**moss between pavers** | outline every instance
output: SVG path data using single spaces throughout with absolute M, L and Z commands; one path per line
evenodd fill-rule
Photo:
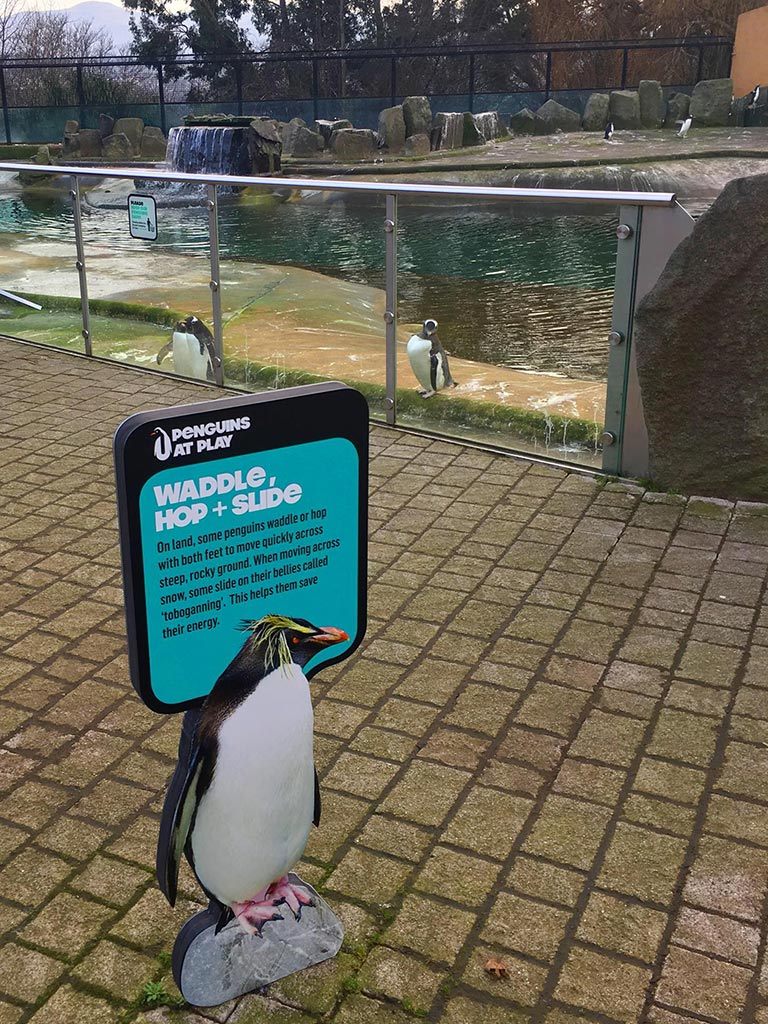
M 379 947 L 370 953 L 359 975 L 359 980 L 364 993 L 398 1001 L 413 1012 L 419 1013 L 428 1011 L 445 977 L 443 973 L 428 968 L 411 957 L 390 949 Z
M 31 1017 L 31 1024 L 93 1024 L 121 1024 L 123 1011 L 103 1000 L 79 991 L 68 985 L 57 990 L 47 1002 Z
M 441 1018 L 441 1024 L 529 1024 L 530 1016 L 528 1012 L 515 1009 L 510 1006 L 504 1006 L 492 1005 L 486 1002 L 474 1001 L 462 996 L 449 1001 Z
M 505 952 L 501 957 L 498 951 L 486 946 L 478 945 L 473 950 L 466 968 L 461 977 L 461 982 L 474 989 L 500 999 L 509 999 L 526 1006 L 533 1006 L 537 1001 L 543 989 L 548 972 L 546 968 Z M 501 959 L 506 967 L 507 976 L 499 978 L 487 971 L 485 966 L 489 959 Z
M 573 1005 L 604 1014 L 616 1020 L 632 1024 L 639 1019 L 651 977 L 650 970 L 617 961 L 585 949 L 573 949 L 566 962 L 555 992 L 555 997 Z
M 324 1015 L 329 1013 L 337 1003 L 347 981 L 355 976 L 359 965 L 359 958 L 347 953 L 340 953 L 335 957 L 279 980 L 269 987 L 269 994 L 278 1000 L 314 1015 Z

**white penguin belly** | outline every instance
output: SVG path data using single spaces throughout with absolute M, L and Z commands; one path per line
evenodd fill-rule
M 199 803 L 191 839 L 196 873 L 205 887 L 224 903 L 243 902 L 291 869 L 303 854 L 311 827 L 314 808 L 313 718 L 308 682 L 299 666 L 292 665 L 272 671 L 258 685 L 252 694 L 226 719 L 219 731 L 219 745 L 213 780 Z
M 199 341 L 194 335 L 185 333 L 175 332 L 173 338 L 173 346 L 174 368 L 177 373 L 185 376 L 203 380 L 207 380 L 208 355 L 206 350 L 201 355 Z
M 430 375 L 430 357 L 431 343 L 429 339 L 423 338 L 418 335 L 413 335 L 409 340 L 407 346 L 407 355 L 414 374 L 421 385 L 427 392 L 432 390 Z

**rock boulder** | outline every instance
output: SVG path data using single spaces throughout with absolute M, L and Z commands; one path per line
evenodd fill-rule
M 477 124 L 474 115 L 468 112 L 464 112 L 464 121 L 462 143 L 462 147 L 471 147 L 485 144 L 485 139 Z
M 654 80 L 643 80 L 639 82 L 638 92 L 641 124 L 643 128 L 657 129 L 662 127 L 665 113 L 665 103 L 661 83 Z
M 166 159 L 167 141 L 159 127 L 148 126 L 144 128 L 141 141 L 140 155 L 143 160 L 156 161 L 162 161 Z
M 690 96 L 683 93 L 674 93 L 669 98 L 667 102 L 667 108 L 664 123 L 664 128 L 675 128 L 688 117 L 690 105 Z
M 497 111 L 486 111 L 471 115 L 473 118 L 476 127 L 485 142 L 488 142 L 506 135 L 506 130 L 501 120 Z
M 693 119 L 694 125 L 709 126 L 726 126 L 729 121 L 730 110 L 733 93 L 733 79 L 727 78 L 699 82 L 694 88 L 690 104 L 690 115 Z
M 116 119 L 113 129 L 113 137 L 122 134 L 128 138 L 132 153 L 138 155 L 141 149 L 141 142 L 144 129 L 144 123 L 141 118 L 133 117 L 125 117 Z
M 71 135 L 79 133 L 80 126 L 79 121 L 72 119 L 70 119 L 65 122 L 64 131 L 64 135 Z
M 277 121 L 264 117 L 256 117 L 249 124 L 249 150 L 252 173 L 259 175 L 272 175 L 281 169 L 282 144 Z
M 586 105 L 582 123 L 583 130 L 593 132 L 603 132 L 610 119 L 609 114 L 609 109 L 610 99 L 608 93 L 592 93 L 588 99 Z
M 132 150 L 130 141 L 124 133 L 116 133 L 102 140 L 102 154 L 105 159 L 118 162 L 129 160 L 132 155 Z
M 321 134 L 311 131 L 301 119 L 292 119 L 282 130 L 282 153 L 287 156 L 308 158 L 315 157 L 324 147 L 324 140 Z
M 435 115 L 431 138 L 433 150 L 442 150 L 457 149 L 463 147 L 464 129 L 464 113 L 450 112 L 440 112 Z
M 403 150 L 406 138 L 406 128 L 402 104 L 381 110 L 378 119 L 378 133 L 384 146 L 391 152 L 399 152 Z
M 679 245 L 657 283 L 638 308 L 633 336 L 649 442 L 649 476 L 662 487 L 733 499 L 768 501 L 768 351 L 763 330 L 768 314 L 768 247 L 768 175 L 758 175 L 730 181 L 710 209 L 698 220 L 691 235 Z
M 581 117 L 577 112 L 558 103 L 553 99 L 549 99 L 535 112 L 534 133 L 538 135 L 552 134 L 558 131 L 565 132 L 573 132 L 581 130 Z
M 417 134 L 408 137 L 405 142 L 405 155 L 415 157 L 425 157 L 429 155 L 431 150 L 429 134 Z
M 525 107 L 510 118 L 509 127 L 510 131 L 515 135 L 533 135 L 535 131 L 536 115 L 529 108 Z
M 315 121 L 313 127 L 314 131 L 323 137 L 326 149 L 330 147 L 332 134 L 336 131 L 344 129 L 349 129 L 353 127 L 351 121 L 344 119 L 321 119 Z
M 79 148 L 79 154 L 83 159 L 100 158 L 102 155 L 102 138 L 99 129 L 81 129 L 78 134 Z
M 364 129 L 343 129 L 334 133 L 332 137 L 332 149 L 337 159 L 344 161 L 361 161 L 373 159 L 378 151 L 378 137 L 375 131 Z
M 101 112 L 98 119 L 99 125 L 99 131 L 102 139 L 106 138 L 114 133 L 114 118 Z
M 619 90 L 610 93 L 609 104 L 609 118 L 613 123 L 615 128 L 624 130 L 639 129 L 641 125 L 639 96 L 637 92 L 628 90 Z
M 429 101 L 426 96 L 410 96 L 405 99 L 402 105 L 407 137 L 418 134 L 430 134 L 432 123 L 432 113 Z

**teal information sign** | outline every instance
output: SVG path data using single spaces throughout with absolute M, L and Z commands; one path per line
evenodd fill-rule
M 157 220 L 156 201 L 152 196 L 132 194 L 128 198 L 129 230 L 132 237 L 147 240 L 157 240 Z
M 327 384 L 140 414 L 122 424 L 114 439 L 132 679 L 143 700 L 156 710 L 173 711 L 199 704 L 242 646 L 245 626 L 270 613 L 344 630 L 349 640 L 319 651 L 307 668 L 308 677 L 325 663 L 343 659 L 358 645 L 365 631 L 366 496 L 367 478 L 367 405 L 358 393 L 342 385 Z

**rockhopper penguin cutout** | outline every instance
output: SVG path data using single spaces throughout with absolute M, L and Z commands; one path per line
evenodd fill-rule
M 157 883 L 173 907 L 177 899 L 181 864 L 185 858 L 209 905 L 186 922 L 176 939 L 172 960 L 174 978 L 187 1002 L 200 1006 L 216 1006 L 337 954 L 344 928 L 322 896 L 293 872 L 320 817 L 320 793 L 313 755 L 313 712 L 309 681 L 322 666 L 345 659 L 362 640 L 366 628 L 368 413 L 363 396 L 343 385 L 330 383 L 137 414 L 120 426 L 114 443 L 131 678 L 142 700 L 158 713 L 184 712 L 177 765 L 166 795 L 158 839 Z

